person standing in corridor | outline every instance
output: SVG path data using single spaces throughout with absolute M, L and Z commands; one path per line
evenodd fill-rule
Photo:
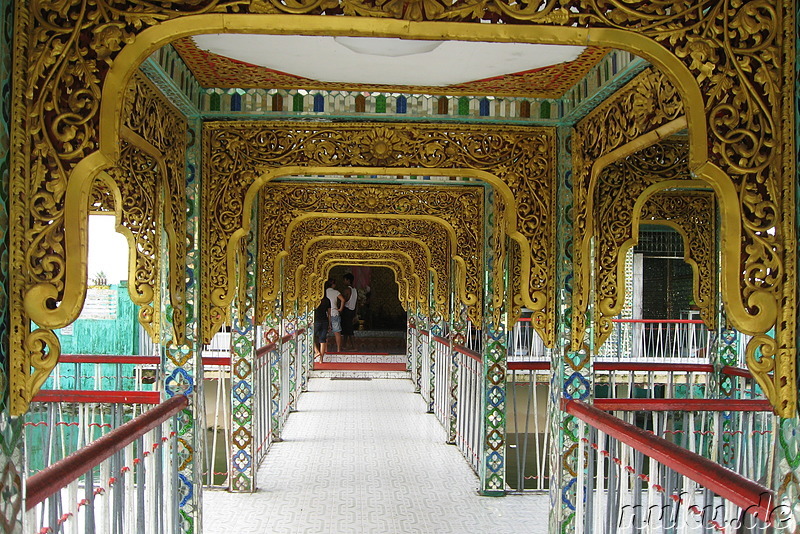
M 354 324 L 358 294 L 357 289 L 353 286 L 354 276 L 350 273 L 346 273 L 343 277 L 345 287 L 343 291 L 343 296 L 345 303 L 341 313 L 342 329 L 343 345 L 345 350 L 355 350 L 354 335 Z
M 327 349 L 327 342 L 330 320 L 330 312 L 331 306 L 330 301 L 327 296 L 323 296 L 319 304 L 314 310 L 314 343 L 315 357 L 321 364 L 324 360 L 324 356 Z M 329 287 L 326 281 L 325 290 Z
M 341 311 L 344 306 L 345 302 L 344 298 L 340 292 L 336 289 L 336 281 L 330 278 L 325 285 L 325 295 L 330 301 L 331 306 L 330 311 L 330 329 L 334 334 L 337 347 L 337 352 L 342 352 L 342 342 Z

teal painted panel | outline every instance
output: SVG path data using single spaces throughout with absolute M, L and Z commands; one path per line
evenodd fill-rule
M 91 308 L 91 304 L 88 299 L 80 318 L 67 328 L 55 331 L 62 344 L 62 354 L 92 354 L 133 355 L 138 353 L 139 333 L 139 328 L 137 320 L 138 306 L 134 305 L 129 296 L 126 282 L 122 282 L 119 286 L 113 285 L 105 293 L 116 292 L 116 306 L 114 311 L 113 302 L 108 302 L 106 307 L 99 307 Z M 96 318 L 85 318 L 88 317 L 115 317 L 106 319 Z

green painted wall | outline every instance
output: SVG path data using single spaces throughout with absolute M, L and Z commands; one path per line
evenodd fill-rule
M 61 341 L 62 349 L 62 354 L 97 354 L 120 355 L 133 355 L 138 353 L 139 339 L 139 329 L 137 319 L 138 307 L 133 304 L 128 293 L 127 282 L 121 282 L 119 286 L 115 285 L 109 286 L 110 291 L 116 291 L 116 319 L 93 319 L 84 317 L 103 314 L 93 313 L 88 302 L 79 319 L 66 329 L 56 330 L 57 335 Z

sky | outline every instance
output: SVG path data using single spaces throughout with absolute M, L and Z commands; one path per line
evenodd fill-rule
M 100 271 L 105 272 L 108 284 L 118 284 L 120 280 L 128 280 L 128 243 L 124 236 L 115 231 L 115 215 L 89 215 L 89 238 L 88 271 L 89 284 Z

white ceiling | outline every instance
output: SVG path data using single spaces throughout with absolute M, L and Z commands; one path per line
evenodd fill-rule
M 311 79 L 329 82 L 399 85 L 446 86 L 531 70 L 576 59 L 585 47 L 528 44 L 451 41 L 419 41 L 383 38 L 276 35 L 211 34 L 194 36 L 194 40 L 200 49 L 244 62 Z

